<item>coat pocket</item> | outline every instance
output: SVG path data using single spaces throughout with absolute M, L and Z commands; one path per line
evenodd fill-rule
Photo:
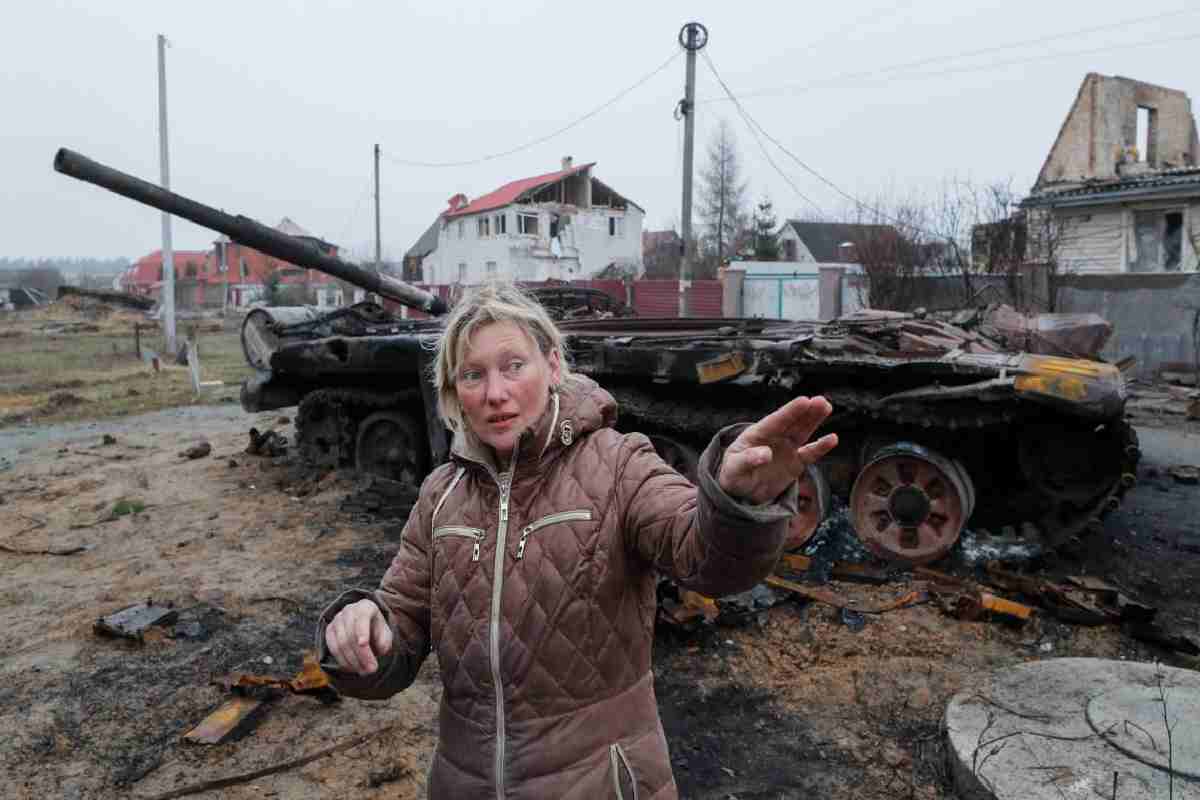
M 523 528 L 520 537 L 515 558 L 520 561 L 523 557 L 527 542 L 530 536 L 545 527 L 559 523 L 576 521 L 589 521 L 593 518 L 591 510 L 583 509 L 558 512 L 544 516 L 530 523 Z
M 614 796 L 619 800 L 638 800 L 637 778 L 623 749 L 619 743 L 611 744 L 609 755 L 613 784 Z
M 439 539 L 445 539 L 449 537 L 467 538 L 473 542 L 471 561 L 476 562 L 480 561 L 481 549 L 481 544 L 485 534 L 484 529 L 460 526 L 442 526 L 434 528 L 433 539 L 435 545 Z

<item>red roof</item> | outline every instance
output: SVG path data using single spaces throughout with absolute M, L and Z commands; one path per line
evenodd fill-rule
M 592 162 L 580 166 L 528 178 L 517 180 L 504 185 L 490 193 L 480 196 L 466 205 L 456 209 L 451 206 L 442 215 L 448 218 L 482 212 L 507 206 L 526 193 L 591 168 L 597 162 Z

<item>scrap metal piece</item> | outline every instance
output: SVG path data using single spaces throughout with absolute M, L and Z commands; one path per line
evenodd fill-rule
M 699 383 L 704 384 L 726 380 L 737 376 L 746 371 L 748 365 L 742 353 L 735 350 L 716 358 L 695 364 Z
M 141 642 L 147 629 L 153 626 L 166 626 L 174 624 L 179 613 L 169 607 L 153 605 L 151 601 L 147 601 L 130 606 L 97 619 L 92 628 L 97 635 L 125 638 Z
M 1177 482 L 1181 484 L 1190 485 L 1200 484 L 1200 467 L 1192 465 L 1180 465 L 1168 468 L 1167 473 Z
M 219 744 L 239 732 L 243 732 L 254 723 L 255 713 L 263 704 L 262 700 L 244 696 L 236 696 L 229 699 L 183 736 L 185 741 L 196 744 Z
M 314 695 L 324 703 L 335 702 L 339 697 L 328 676 L 321 668 L 313 653 L 307 651 L 303 657 L 303 665 L 299 673 L 291 679 L 242 673 L 234 673 L 215 682 L 226 689 L 244 695 L 251 693 L 260 698 L 270 697 L 272 693 L 285 692 Z

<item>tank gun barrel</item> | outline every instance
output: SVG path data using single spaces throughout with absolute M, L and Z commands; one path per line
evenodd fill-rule
M 54 159 L 54 169 L 63 174 L 95 185 L 226 235 L 233 241 L 304 268 L 317 270 L 404 305 L 435 315 L 445 314 L 449 308 L 441 298 L 390 276 L 370 271 L 320 251 L 315 244 L 273 229 L 242 215 L 231 215 L 95 161 L 66 148 L 60 148 Z

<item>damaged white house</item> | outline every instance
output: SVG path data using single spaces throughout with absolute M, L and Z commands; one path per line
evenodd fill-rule
M 1021 205 L 1032 214 L 1049 214 L 1054 224 L 1059 271 L 1093 273 L 1197 271 L 1200 260 L 1200 143 L 1189 97 L 1183 92 L 1126 78 L 1088 73 L 1029 196 Z
M 644 210 L 593 176 L 594 162 L 575 167 L 570 158 L 564 158 L 559 171 L 514 181 L 472 200 L 460 193 L 450 199 L 448 208 L 441 214 L 436 248 L 421 260 L 422 279 L 429 284 L 474 284 L 497 279 L 533 281 L 587 279 L 611 267 L 634 276 L 642 272 L 642 234 Z

